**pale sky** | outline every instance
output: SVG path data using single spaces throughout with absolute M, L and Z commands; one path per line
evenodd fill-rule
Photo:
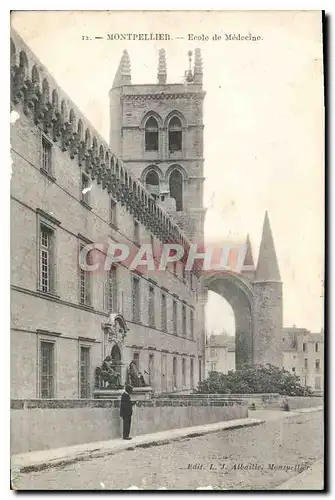
M 207 93 L 204 105 L 205 204 L 208 208 L 205 229 L 207 241 L 241 238 L 249 232 L 256 263 L 265 209 L 268 210 L 283 282 L 284 298 L 284 326 L 296 325 L 319 332 L 323 324 L 323 307 L 322 294 L 324 238 L 324 134 L 321 14 L 317 12 L 290 11 L 210 12 L 30 12 L 15 12 L 12 16 L 12 26 L 35 53 L 65 91 L 107 141 L 109 137 L 109 103 L 108 96 L 123 49 L 128 49 L 131 61 L 133 83 L 156 83 L 159 48 L 165 48 L 167 53 L 168 83 L 181 83 L 188 64 L 187 50 L 201 48 L 204 68 L 204 89 Z M 230 306 L 222 306 L 223 299 L 211 295 L 207 308 L 207 327 L 210 332 L 218 332 L 224 329 L 233 335 L 234 321 Z M 163 42 L 145 41 L 107 41 L 106 33 L 135 33 L 168 32 L 173 40 Z M 249 34 L 263 37 L 260 41 L 225 41 L 224 33 Z M 188 34 L 208 35 L 211 40 L 202 42 L 186 42 Z M 213 32 L 222 35 L 221 42 L 211 39 Z M 83 34 L 92 37 L 91 41 L 82 41 Z M 103 36 L 104 40 L 94 40 L 94 36 Z

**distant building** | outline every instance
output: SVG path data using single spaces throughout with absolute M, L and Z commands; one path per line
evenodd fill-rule
M 210 371 L 215 371 L 220 372 L 225 374 L 231 370 L 235 370 L 235 337 L 224 334 L 219 335 L 211 335 L 207 341 L 206 350 L 206 361 L 205 365 L 206 373 L 206 377 Z
M 295 373 L 300 379 L 302 385 L 311 387 L 315 393 L 323 393 L 324 383 L 324 333 L 311 333 L 308 329 L 292 327 L 283 329 L 283 367 L 292 373 Z

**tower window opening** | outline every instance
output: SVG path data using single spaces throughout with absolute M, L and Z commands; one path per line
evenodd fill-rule
M 145 180 L 145 181 L 146 188 L 155 199 L 159 196 L 159 180 L 157 172 L 153 170 L 151 170 L 151 171 L 147 173 Z
M 169 151 L 172 152 L 177 151 L 181 151 L 182 149 L 182 129 L 181 122 L 178 117 L 174 117 L 170 120 L 169 125 Z
M 182 211 L 183 209 L 183 178 L 181 173 L 176 169 L 174 170 L 173 170 L 170 176 L 169 181 L 170 196 L 175 199 L 176 203 L 176 211 Z
M 158 151 L 159 147 L 159 138 L 158 125 L 156 120 L 152 117 L 150 117 L 147 121 L 145 127 L 145 150 L 148 151 Z

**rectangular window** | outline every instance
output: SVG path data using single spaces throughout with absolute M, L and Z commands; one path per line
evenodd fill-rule
M 173 389 L 176 389 L 177 387 L 177 360 L 174 356 L 173 361 Z
M 167 330 L 167 311 L 166 296 L 163 292 L 162 296 L 161 307 L 161 325 L 162 331 L 166 332 Z
M 117 274 L 116 267 L 112 266 L 108 272 L 108 283 L 107 296 L 108 298 L 107 309 L 109 313 L 116 312 L 117 312 L 117 279 Z
M 319 373 L 320 371 L 320 359 L 316 359 L 315 363 L 315 367 L 316 373 Z
M 173 300 L 173 334 L 176 335 L 178 334 L 178 326 L 177 309 L 177 304 L 176 300 Z
M 191 338 L 193 341 L 194 337 L 194 313 L 192 309 L 190 312 L 190 326 Z
M 132 282 L 132 313 L 133 321 L 138 322 L 140 322 L 140 285 L 139 278 L 135 277 L 133 277 Z
M 88 205 L 89 205 L 90 199 L 90 180 L 88 176 L 84 173 L 82 173 L 81 178 L 81 201 Z
M 190 360 L 190 382 L 192 388 L 194 385 L 194 361 L 192 357 Z
M 175 262 L 177 261 L 173 262 L 173 272 L 176 276 L 177 274 L 177 262 Z
M 182 385 L 185 386 L 186 386 L 186 361 L 183 357 L 182 362 Z
M 50 175 L 52 172 L 52 146 L 50 142 L 43 136 L 42 137 L 42 169 Z
M 135 244 L 140 245 L 140 228 L 139 224 L 135 219 L 134 221 L 134 232 L 133 239 Z
M 307 352 L 307 343 L 303 343 L 303 351 L 306 352 Z
M 81 253 L 81 256 L 79 263 L 80 287 L 80 303 L 84 305 L 91 305 L 90 282 L 90 278 L 89 271 L 85 270 L 85 267 L 83 270 L 83 265 L 85 264 L 82 259 L 84 258 Z M 89 265 L 90 263 L 90 254 L 88 253 L 86 257 L 86 261 Z M 80 252 L 82 252 L 84 245 L 80 245 Z
M 202 378 L 202 360 L 200 357 L 198 362 L 199 366 L 199 382 L 201 382 Z
M 211 371 L 216 371 L 216 363 L 211 363 Z
M 41 224 L 40 229 L 40 268 L 39 272 L 40 276 L 40 290 L 44 292 L 52 292 L 54 287 L 53 286 L 53 272 L 54 268 L 53 255 L 53 251 L 54 231 L 47 227 Z
M 318 352 L 319 350 L 319 346 L 317 342 L 316 341 L 315 348 L 315 352 Z
M 186 330 L 187 330 L 186 313 L 186 306 L 184 305 L 182 305 L 182 335 L 185 336 L 186 336 L 187 332 Z
M 216 352 L 216 348 L 212 348 L 211 346 L 210 351 L 210 355 L 211 357 L 215 357 L 217 353 Z
M 90 398 L 90 348 L 81 346 L 80 349 L 80 398 Z
M 110 198 L 110 225 L 115 226 L 117 226 L 117 202 L 112 198 Z
M 321 388 L 321 381 L 320 377 L 315 377 L 315 389 L 320 390 Z
M 153 286 L 149 286 L 149 295 L 148 308 L 149 322 L 149 326 L 154 327 L 155 327 L 155 291 Z
M 40 398 L 54 398 L 54 343 L 46 341 L 41 341 L 40 346 Z
M 304 360 L 304 368 L 307 369 L 308 369 L 308 360 L 306 357 Z

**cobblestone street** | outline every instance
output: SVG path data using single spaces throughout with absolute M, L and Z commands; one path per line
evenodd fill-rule
M 210 486 L 214 489 L 273 489 L 323 456 L 323 414 L 318 412 L 277 420 L 270 420 L 259 426 L 225 431 L 184 440 L 160 446 L 125 451 L 112 456 L 77 462 L 69 465 L 38 472 L 21 473 L 12 480 L 14 489 L 36 490 L 41 489 L 67 490 L 90 489 L 124 489 L 134 487 L 141 489 L 193 489 Z M 279 470 L 277 466 L 287 466 L 287 470 Z

